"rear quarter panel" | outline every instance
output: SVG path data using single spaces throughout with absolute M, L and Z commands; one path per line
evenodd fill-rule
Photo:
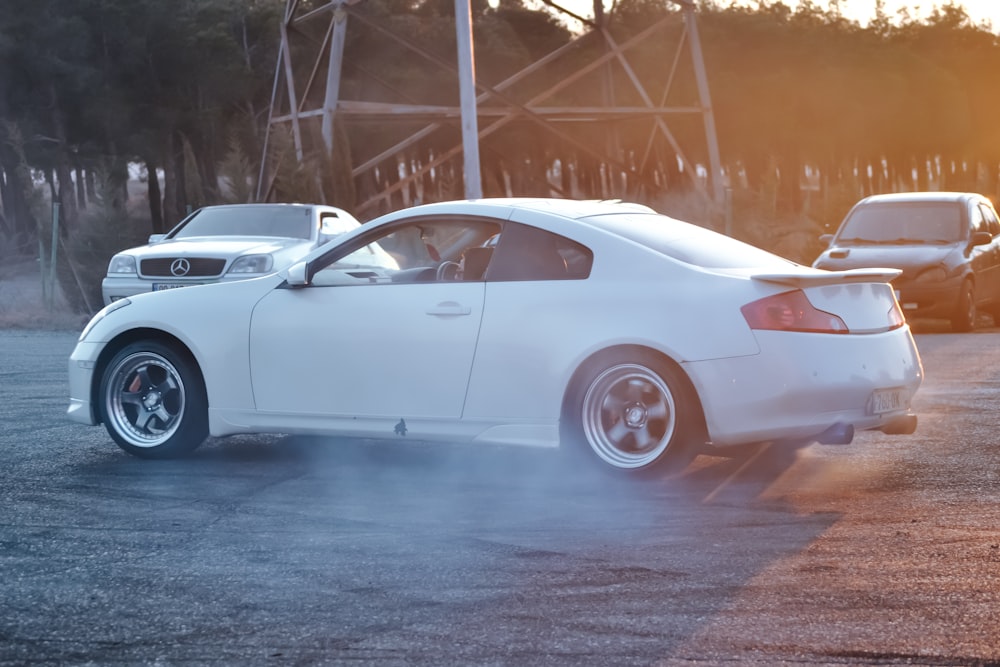
M 640 245 L 591 228 L 583 228 L 571 236 L 594 251 L 594 265 L 589 279 L 581 280 L 517 282 L 487 282 L 484 316 L 463 417 L 471 419 L 517 417 L 544 419 L 558 418 L 564 394 L 575 370 L 591 356 L 613 346 L 636 345 L 656 350 L 680 363 L 695 360 L 755 355 L 759 348 L 738 308 L 744 303 L 779 290 L 744 278 L 713 273 L 671 260 Z

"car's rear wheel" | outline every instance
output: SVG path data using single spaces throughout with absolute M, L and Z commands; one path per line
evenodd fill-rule
M 681 371 L 668 363 L 630 354 L 620 354 L 591 366 L 581 376 L 583 380 L 568 401 L 568 413 L 564 422 L 564 440 L 567 447 L 585 451 L 607 468 L 628 472 L 660 472 L 686 466 L 697 453 L 695 432 L 700 411 L 693 389 Z
M 960 332 L 968 332 L 973 330 L 976 324 L 977 312 L 975 301 L 974 287 L 971 281 L 966 280 L 963 284 L 959 293 L 958 300 L 951 322 L 953 330 Z
M 126 452 L 144 458 L 172 458 L 191 452 L 201 444 L 208 435 L 207 400 L 202 378 L 194 362 L 168 345 L 156 342 L 137 342 L 126 346 L 115 355 L 105 369 L 100 385 L 99 406 L 102 421 L 112 438 Z

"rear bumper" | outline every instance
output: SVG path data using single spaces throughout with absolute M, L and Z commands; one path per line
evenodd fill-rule
M 889 432 L 904 432 L 915 425 L 910 405 L 923 375 L 918 353 L 907 326 L 893 331 L 866 335 L 836 335 L 763 331 L 755 332 L 761 351 L 758 355 L 689 363 L 684 365 L 701 397 L 711 444 L 720 447 L 775 440 L 798 439 L 818 439 L 833 428 L 849 426 L 855 430 L 885 430 Z M 898 406 L 874 408 L 873 393 L 891 391 L 899 400 Z

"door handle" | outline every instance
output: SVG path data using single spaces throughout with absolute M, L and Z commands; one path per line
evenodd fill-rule
M 440 303 L 426 311 L 428 315 L 439 316 L 466 316 L 471 314 L 471 308 L 452 301 Z

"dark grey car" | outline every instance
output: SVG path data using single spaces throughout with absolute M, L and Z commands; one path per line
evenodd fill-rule
M 987 312 L 1000 323 L 1000 220 L 991 201 L 978 193 L 918 192 L 869 196 L 857 203 L 844 219 L 835 235 L 820 237 L 830 245 L 813 263 L 813 267 L 833 270 L 880 267 L 901 269 L 903 273 L 892 282 L 907 318 L 947 318 L 955 331 L 970 331 L 975 327 L 978 309 Z

